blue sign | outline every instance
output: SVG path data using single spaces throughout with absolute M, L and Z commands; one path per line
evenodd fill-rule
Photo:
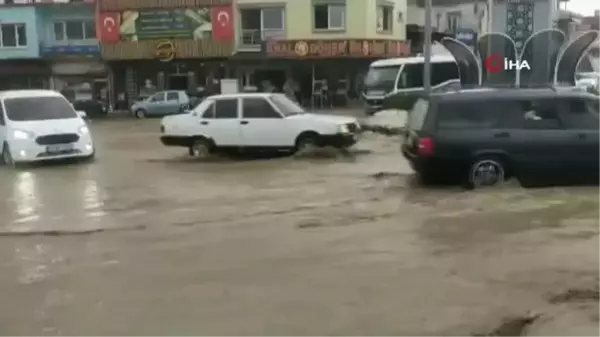
M 477 39 L 477 33 L 472 29 L 461 29 L 457 31 L 455 35 L 455 39 L 469 46 L 474 46 Z
M 89 45 L 85 46 L 71 45 L 65 46 L 40 46 L 40 53 L 42 57 L 49 57 L 72 56 L 89 56 L 100 57 L 100 49 L 98 45 Z

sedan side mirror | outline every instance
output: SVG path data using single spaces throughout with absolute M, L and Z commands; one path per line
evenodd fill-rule
M 79 115 L 78 116 L 84 119 L 87 118 L 87 113 L 84 111 L 79 110 L 75 112 Z

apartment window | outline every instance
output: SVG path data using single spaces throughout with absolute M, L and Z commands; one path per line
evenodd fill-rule
M 447 31 L 453 33 L 457 32 L 460 27 L 461 15 L 460 13 L 448 13 L 447 16 Z
M 346 6 L 338 4 L 315 4 L 313 12 L 314 26 L 314 30 L 345 30 L 345 18 Z
M 10 47 L 23 47 L 27 46 L 27 38 L 26 33 L 25 24 L 0 24 L 0 35 L 1 47 L 7 48 Z
M 242 38 L 242 43 L 247 45 L 252 44 L 260 44 L 261 41 L 270 38 L 280 38 L 284 37 L 285 15 L 285 10 L 281 7 L 274 7 L 270 8 L 256 8 L 240 9 L 241 18 Z
M 391 32 L 393 29 L 393 14 L 394 10 L 393 6 L 381 5 L 377 7 L 377 32 Z
M 66 21 L 59 21 L 54 23 L 54 36 L 56 41 L 76 40 L 80 40 L 95 39 L 96 35 L 95 26 L 93 20 L 68 20 Z

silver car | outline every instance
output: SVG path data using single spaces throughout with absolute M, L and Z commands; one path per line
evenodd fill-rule
M 189 98 L 185 91 L 162 91 L 154 94 L 133 104 L 130 109 L 134 116 L 141 119 L 147 116 L 161 116 L 180 113 L 183 106 L 187 106 L 189 102 Z

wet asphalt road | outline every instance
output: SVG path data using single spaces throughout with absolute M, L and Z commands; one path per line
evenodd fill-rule
M 98 146 L 98 161 L 88 164 L 46 165 L 15 170 L 0 168 L 0 277 L 0 335 L 76 334 L 99 335 L 170 335 L 193 334 L 238 335 L 398 335 L 459 334 L 488 333 L 506 318 L 533 312 L 541 315 L 526 331 L 530 334 L 598 335 L 598 187 L 581 187 L 523 190 L 514 182 L 493 190 L 468 192 L 456 188 L 426 189 L 416 186 L 393 138 L 368 134 L 349 158 L 326 151 L 310 157 L 251 160 L 216 159 L 207 163 L 187 158 L 185 149 L 162 148 L 158 140 L 158 120 L 120 120 L 95 121 L 91 126 Z

